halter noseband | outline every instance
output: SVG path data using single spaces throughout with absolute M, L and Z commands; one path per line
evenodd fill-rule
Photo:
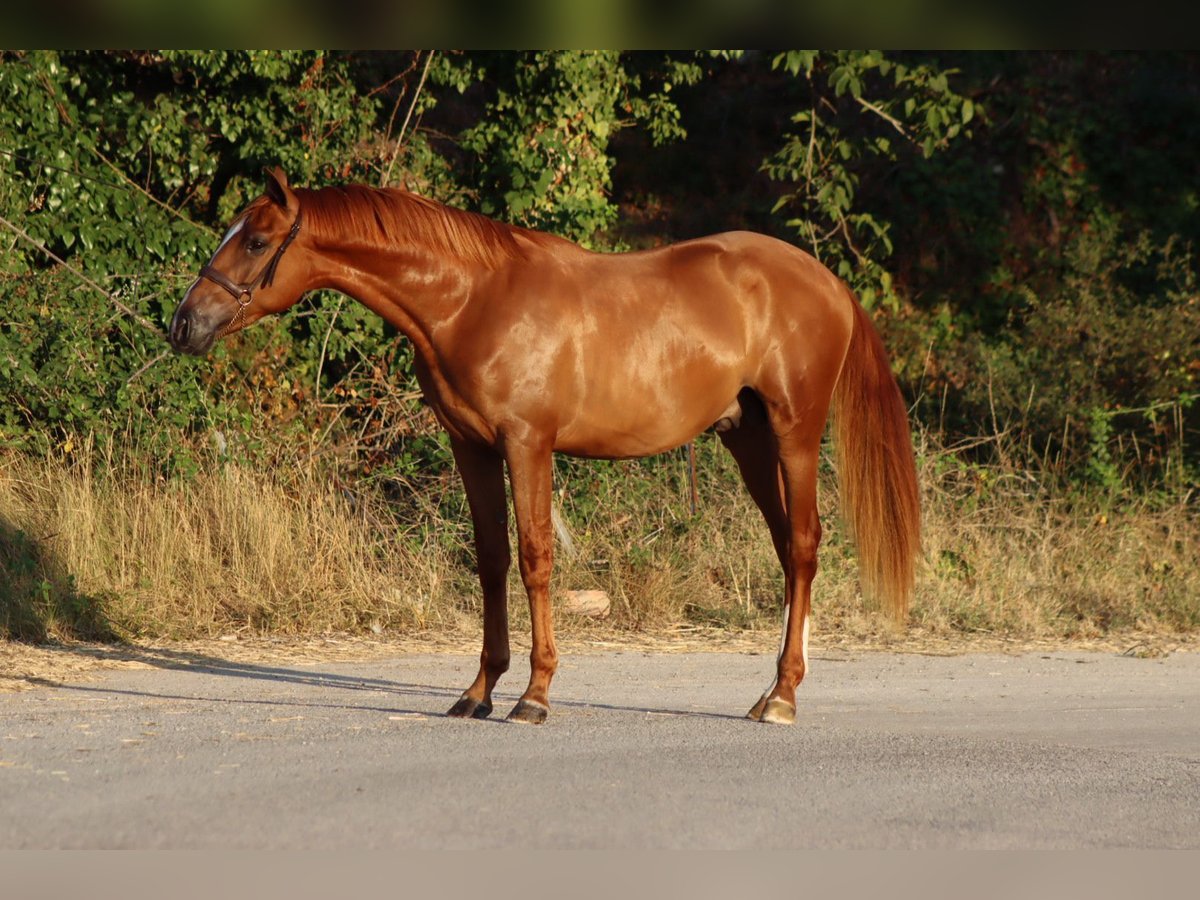
M 302 212 L 298 210 L 296 218 L 288 234 L 260 273 L 253 281 L 240 284 L 234 282 L 210 264 L 206 264 L 199 272 L 200 277 L 208 279 L 230 293 L 239 305 L 238 317 L 252 301 L 252 292 L 259 287 L 268 287 L 272 284 L 278 262 L 300 231 L 302 220 Z

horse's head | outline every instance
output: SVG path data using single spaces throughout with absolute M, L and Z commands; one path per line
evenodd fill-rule
M 199 278 L 191 285 L 174 315 L 169 331 L 169 340 L 174 350 L 200 356 L 208 352 L 217 339 L 245 327 L 268 314 L 282 311 L 296 302 L 304 290 L 305 269 L 295 251 L 284 262 L 284 257 L 301 232 L 303 217 L 298 198 L 289 186 L 282 170 L 275 168 L 268 172 L 266 191 L 233 220 L 210 262 L 201 269 Z

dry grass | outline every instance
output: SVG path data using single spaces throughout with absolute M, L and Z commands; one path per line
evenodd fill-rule
M 461 581 L 445 551 L 431 541 L 423 542 L 360 502 L 357 509 L 334 487 L 312 475 L 295 478 L 286 488 L 271 479 L 234 466 L 200 476 L 188 483 L 167 483 L 119 476 L 97 477 L 89 461 L 68 465 L 53 460 L 35 464 L 13 457 L 0 469 L 0 559 L 10 577 L 2 595 L 9 632 L 25 637 L 102 636 L 106 625 L 119 635 L 209 636 L 232 630 L 290 633 L 455 627 L 459 611 L 445 603 L 448 578 Z
M 25 639 L 203 638 L 221 635 L 438 635 L 478 633 L 478 590 L 470 567 L 469 532 L 461 498 L 422 496 L 399 511 L 368 491 L 350 495 L 315 474 L 289 473 L 287 482 L 232 465 L 201 474 L 188 483 L 157 481 L 129 473 L 100 476 L 93 460 L 35 462 L 14 455 L 0 460 L 0 635 Z M 1187 637 L 1200 629 L 1200 526 L 1193 503 L 1068 496 L 1011 467 L 973 465 L 957 454 L 926 447 L 921 455 L 924 552 L 908 634 L 925 640 L 1094 641 L 1116 634 Z M 677 633 L 680 627 L 738 632 L 777 628 L 782 579 L 764 526 L 716 447 L 701 446 L 700 508 L 694 517 L 688 509 L 680 465 L 674 459 L 616 465 L 566 464 L 558 472 L 559 499 L 576 551 L 558 548 L 555 587 L 605 589 L 613 599 L 613 614 L 601 623 L 565 618 L 561 631 L 590 639 Z M 827 643 L 905 645 L 882 615 L 862 609 L 855 555 L 836 519 L 836 485 L 826 469 L 821 500 L 826 527 L 815 591 L 814 634 Z M 511 583 L 514 637 L 527 627 L 525 603 L 515 571 Z
M 926 570 L 920 583 L 914 619 L 934 633 L 1014 634 L 1027 638 L 1089 639 L 1120 631 L 1187 633 L 1200 629 L 1200 517 L 1188 498 L 1114 498 L 1061 494 L 1028 473 L 1010 469 L 945 465 L 946 455 L 927 460 L 925 547 Z

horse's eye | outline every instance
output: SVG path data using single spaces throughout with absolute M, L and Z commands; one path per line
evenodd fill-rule
M 247 239 L 246 247 L 247 251 L 252 254 L 261 254 L 266 248 L 268 246 L 266 241 L 258 237 L 251 237 Z

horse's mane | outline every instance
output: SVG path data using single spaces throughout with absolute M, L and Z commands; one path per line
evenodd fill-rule
M 296 189 L 304 214 L 320 232 L 369 243 L 418 244 L 457 257 L 463 257 L 491 266 L 521 253 L 515 236 L 518 231 L 524 231 L 475 213 L 455 209 L 403 190 L 374 188 L 365 185 L 353 184 L 312 190 Z

